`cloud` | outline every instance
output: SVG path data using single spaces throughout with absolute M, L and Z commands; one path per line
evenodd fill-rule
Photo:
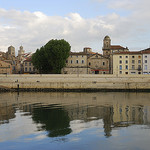
M 107 14 L 105 16 L 100 14 L 99 16 L 92 18 L 86 18 L 82 17 L 79 13 L 71 13 L 64 16 L 49 16 L 41 12 L 33 12 L 26 11 L 22 12 L 17 10 L 10 10 L 0 9 L 0 51 L 6 51 L 9 46 L 12 45 L 18 50 L 20 45 L 22 45 L 26 51 L 30 51 L 34 52 L 38 48 L 39 48 L 45 44 L 51 39 L 65 39 L 70 43 L 72 47 L 72 51 L 82 51 L 83 48 L 87 46 L 99 51 L 102 47 L 102 41 L 105 35 L 110 35 L 112 40 L 112 44 L 119 44 L 123 46 L 127 46 L 130 48 L 135 50 L 145 48 L 149 45 L 149 36 L 150 38 L 149 27 L 150 23 L 149 6 L 150 2 L 147 0 L 132 0 L 134 1 L 126 0 L 122 1 L 116 0 L 108 0 L 107 3 L 107 9 L 112 10 Z M 130 12 L 125 15 L 121 15 L 119 11 Z M 106 0 L 95 0 L 101 3 L 106 3 Z M 92 0 L 90 1 L 96 1 Z

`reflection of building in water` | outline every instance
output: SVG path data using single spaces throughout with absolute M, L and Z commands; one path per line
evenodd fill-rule
M 118 104 L 117 104 L 113 106 L 113 112 L 114 110 L 113 119 L 114 126 L 127 126 L 131 124 L 142 124 L 144 123 L 143 114 L 144 116 L 143 108 L 141 106 L 131 107 L 132 106 L 122 105 L 122 106 Z
M 28 100 L 25 93 L 19 100 L 15 101 L 10 101 L 6 103 L 0 102 L 0 122 L 5 124 L 5 120 L 9 121 L 9 119 L 15 118 L 15 110 L 16 106 L 24 112 L 31 112 L 23 115 L 32 115 L 32 119 L 36 122 L 43 123 L 42 125 L 48 130 L 55 133 L 48 136 L 65 135 L 71 132 L 69 122 L 75 120 L 84 120 L 85 123 L 88 122 L 101 119 L 104 123 L 103 127 L 104 127 L 105 136 L 107 137 L 111 136 L 111 132 L 113 128 L 129 126 L 133 124 L 143 124 L 150 125 L 150 107 L 146 105 L 150 103 L 143 104 L 147 106 L 142 106 L 140 102 L 138 104 L 134 102 L 135 104 L 124 101 L 115 101 L 116 97 L 115 97 L 113 102 L 107 101 L 109 102 L 102 101 L 97 98 L 92 99 L 93 95 L 89 99 L 82 96 L 82 94 L 78 96 L 79 98 L 77 101 L 77 96 L 71 95 L 73 97 L 65 96 L 62 93 L 58 94 L 54 93 L 56 94 L 46 96 L 42 95 L 42 98 L 36 95 L 35 98 L 31 93 L 32 101 Z M 67 123 L 64 123 L 64 116 L 66 117 Z M 63 133 L 56 133 L 57 129 Z M 130 97 L 125 97 L 128 101 Z M 53 127 L 57 127 L 55 131 Z M 5 100 L 9 99 L 6 96 Z M 55 119 L 55 122 L 51 121 Z M 39 114 L 35 116 L 35 114 Z M 61 124 L 60 122 L 61 119 Z
M 15 110 L 12 105 L 9 105 L 8 107 L 7 103 L 3 103 L 1 104 L 0 105 L 0 124 L 7 123 L 9 123 L 9 119 L 11 119 L 15 118 Z
M 150 126 L 150 107 L 148 106 L 144 106 L 143 110 L 143 114 L 144 124 L 149 124 Z

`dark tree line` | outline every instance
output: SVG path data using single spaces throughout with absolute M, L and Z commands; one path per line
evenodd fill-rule
M 65 67 L 66 61 L 66 60 L 69 56 L 70 51 L 71 47 L 69 43 L 66 41 L 62 39 L 63 40 L 55 40 L 53 39 L 51 40 L 39 49 L 38 48 L 34 54 L 33 54 L 32 58 L 32 62 L 35 68 L 39 70 L 39 73 L 49 74 L 47 73 L 54 74 L 60 74 L 63 67 Z

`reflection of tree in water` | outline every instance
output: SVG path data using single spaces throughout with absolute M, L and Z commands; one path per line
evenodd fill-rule
M 71 133 L 71 129 L 69 127 L 70 120 L 67 112 L 61 107 L 57 108 L 53 105 L 49 105 L 51 106 L 45 108 L 43 107 L 34 108 L 32 113 L 32 117 L 35 122 L 37 123 L 41 123 L 42 125 L 42 129 L 47 131 L 49 132 L 48 136 L 51 137 L 65 136 L 66 135 L 70 133 Z

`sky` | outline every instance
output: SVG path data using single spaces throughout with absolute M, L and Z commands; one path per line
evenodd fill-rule
M 112 45 L 120 45 L 124 47 L 128 47 L 130 51 L 136 51 L 145 49 L 150 47 L 150 10 L 149 8 L 150 4 L 150 0 L 81 0 L 41 0 L 0 0 L 0 51 L 7 51 L 9 46 L 11 45 L 15 47 L 16 51 L 18 51 L 21 44 L 26 52 L 35 52 L 37 48 L 39 48 L 47 43 L 50 39 L 64 39 L 70 43 L 71 47 L 71 51 L 76 52 L 82 51 L 84 47 L 91 47 L 94 52 L 102 53 L 103 40 L 106 35 L 110 36 Z

